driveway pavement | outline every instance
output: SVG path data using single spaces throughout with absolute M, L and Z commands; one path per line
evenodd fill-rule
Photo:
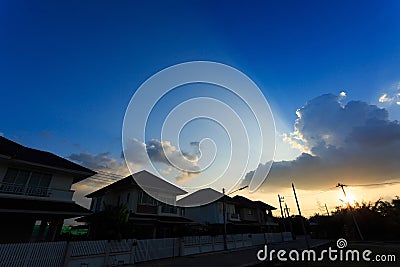
M 259 250 L 264 248 L 264 246 L 257 246 L 254 247 L 232 250 L 207 253 L 193 255 L 145 262 L 135 264 L 136 267 L 225 267 L 229 266 L 236 267 L 253 266 L 261 263 L 257 258 L 256 254 Z M 306 248 L 306 244 L 304 239 L 299 238 L 299 240 L 268 244 L 268 250 L 274 249 L 276 250 L 283 249 L 287 250 L 294 249 L 300 250 Z M 325 240 L 314 239 L 310 241 L 310 247 L 316 247 L 327 244 L 331 241 Z

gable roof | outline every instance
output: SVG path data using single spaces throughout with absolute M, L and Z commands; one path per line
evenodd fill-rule
M 73 173 L 74 177 L 73 184 L 80 181 L 97 173 L 96 172 L 65 159 L 52 153 L 31 148 L 26 147 L 19 144 L 6 138 L 0 136 L 0 158 L 5 158 L 6 160 L 10 160 L 31 165 L 53 169 L 55 169 L 66 172 Z
M 124 188 L 131 186 L 138 186 L 142 187 L 148 192 L 166 191 L 172 193 L 176 195 L 182 195 L 187 193 L 187 192 L 178 187 L 147 171 L 143 170 L 133 174 L 106 186 L 85 196 L 88 198 L 91 198 L 101 196 L 111 191 Z
M 233 197 L 233 199 L 237 204 L 239 207 L 258 208 L 269 210 L 276 210 L 276 208 L 265 203 L 261 201 L 253 201 L 247 198 L 242 196 L 237 195 Z
M 211 188 L 204 188 L 206 189 L 201 189 L 177 201 L 176 204 L 179 206 L 191 207 L 192 206 L 197 206 L 199 205 L 195 203 L 212 203 L 220 201 L 223 201 L 227 203 L 234 203 L 233 199 L 227 195 L 223 195 L 222 192 L 219 192 Z M 209 201 L 212 200 L 211 202 Z

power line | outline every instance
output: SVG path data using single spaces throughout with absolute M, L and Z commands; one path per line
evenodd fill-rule
M 375 186 L 386 185 L 400 184 L 400 181 L 396 181 L 398 182 L 389 182 L 379 183 L 363 184 L 348 184 L 345 186 L 361 187 Z
M 328 192 L 328 191 L 332 191 L 337 187 L 332 187 L 325 190 L 321 191 L 320 191 L 316 193 L 302 194 L 298 195 L 298 197 L 302 197 L 302 198 L 304 197 L 313 196 Z M 294 198 L 294 196 L 288 196 L 286 197 L 293 198 Z

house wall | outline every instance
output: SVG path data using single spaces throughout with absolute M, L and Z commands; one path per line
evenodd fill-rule
M 64 174 L 53 174 L 49 187 L 54 189 L 65 190 L 70 190 L 72 185 L 73 180 L 73 176 Z
M 96 197 L 92 198 L 90 208 L 93 212 L 97 212 L 103 209 L 104 203 L 108 205 L 116 206 L 122 204 L 127 206 L 131 212 L 136 213 L 160 214 L 165 215 L 180 215 L 184 212 L 181 207 L 177 209 L 176 213 L 168 213 L 162 212 L 161 207 L 154 206 L 142 205 L 139 202 L 139 195 L 142 190 L 138 187 L 132 187 L 128 188 L 120 189 L 115 189 L 106 193 L 100 197 Z M 164 193 L 164 199 L 170 200 L 177 197 L 174 195 Z M 130 194 L 129 201 L 128 200 L 128 194 Z M 100 205 L 95 205 L 99 202 L 100 200 Z M 140 206 L 138 210 L 138 205 Z
M 212 224 L 217 223 L 221 223 L 220 220 L 218 203 L 210 203 L 212 204 L 205 205 L 198 207 L 192 207 L 186 208 L 185 213 L 185 217 L 186 217 L 196 222 L 205 224 L 209 223 Z
M 101 201 L 109 205 L 118 206 L 116 205 L 122 204 L 126 205 L 129 209 L 130 211 L 135 212 L 136 212 L 137 208 L 138 200 L 139 189 L 135 188 L 127 188 L 129 189 L 115 190 L 111 191 L 102 196 Z M 96 202 L 99 198 L 94 198 Z M 128 194 L 130 194 L 129 199 L 128 201 Z M 118 204 L 118 200 L 120 201 Z M 93 206 L 95 206 L 95 202 L 94 204 Z
M 71 188 L 73 181 L 73 175 L 65 174 L 67 173 L 55 172 L 54 170 L 50 169 L 33 167 L 25 164 L 21 165 L 15 164 L 10 165 L 5 162 L 0 161 L 0 182 L 3 180 L 9 167 L 31 171 L 35 171 L 47 173 L 51 173 L 52 177 L 49 186 L 49 192 L 48 196 L 41 196 L 23 195 L 13 194 L 13 197 L 36 198 L 53 200 L 66 201 L 72 201 L 73 193 Z M 5 192 L 0 192 L 0 194 L 8 194 Z
M 254 209 L 243 207 L 244 208 L 240 208 L 239 215 L 240 213 L 240 218 L 244 221 L 250 221 L 257 222 L 259 221 L 258 214 L 257 210 L 255 209 Z
M 198 207 L 194 207 L 186 208 L 185 213 L 186 217 L 196 222 L 207 224 L 207 223 L 214 224 L 223 224 L 224 220 L 223 215 L 223 202 L 214 202 L 207 205 L 202 206 Z M 226 203 L 226 212 L 229 214 L 235 214 L 235 205 L 228 203 Z M 228 220 L 228 218 L 225 219 Z

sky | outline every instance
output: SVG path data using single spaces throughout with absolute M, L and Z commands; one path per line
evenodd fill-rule
M 353 186 L 348 187 L 358 201 L 374 201 L 381 197 L 392 199 L 400 189 L 396 183 L 400 177 L 399 161 L 400 141 L 399 123 L 400 117 L 400 22 L 398 18 L 400 3 L 395 1 L 237 1 L 120 1 L 116 3 L 108 1 L 0 1 L 0 104 L 3 111 L 0 117 L 0 134 L 27 146 L 49 151 L 94 169 L 113 173 L 112 178 L 127 174 L 122 157 L 122 129 L 125 112 L 134 93 L 148 78 L 167 67 L 184 62 L 200 60 L 217 62 L 231 66 L 244 73 L 257 84 L 269 104 L 276 123 L 276 149 L 274 163 L 267 179 L 256 193 L 240 192 L 250 198 L 263 200 L 278 207 L 277 194 L 285 195 L 290 208 L 295 212 L 290 183 L 296 182 L 306 214 L 314 214 L 325 202 L 331 210 L 340 203 L 340 192 L 335 186 L 339 181 L 352 185 L 369 184 L 367 187 Z M 194 161 L 192 168 L 198 168 L 199 142 L 205 132 L 219 132 L 218 127 L 203 122 L 196 126 L 203 130 L 182 131 L 182 148 L 170 140 L 161 140 L 159 133 L 151 128 L 163 123 L 158 112 L 166 112 L 174 108 L 171 104 L 196 96 L 212 94 L 213 90 L 187 85 L 167 96 L 154 113 L 147 140 L 138 139 L 132 143 L 133 168 L 143 169 L 142 159 L 148 154 L 161 171 L 171 176 L 180 177 L 185 181 L 202 177 L 170 170 L 174 167 L 166 163 L 165 153 L 160 153 L 160 148 L 168 149 L 167 155 L 179 162 L 183 152 Z M 104 176 L 75 185 L 77 202 L 88 205 L 83 195 L 111 181 Z M 221 144 L 219 151 L 224 151 L 224 132 L 215 139 Z M 213 93 L 222 101 L 233 100 L 223 93 Z M 226 153 L 221 153 L 216 169 L 226 161 Z M 249 174 L 257 165 L 255 160 L 246 170 Z M 264 160 L 257 169 L 270 167 Z M 370 184 L 395 182 L 377 187 Z

